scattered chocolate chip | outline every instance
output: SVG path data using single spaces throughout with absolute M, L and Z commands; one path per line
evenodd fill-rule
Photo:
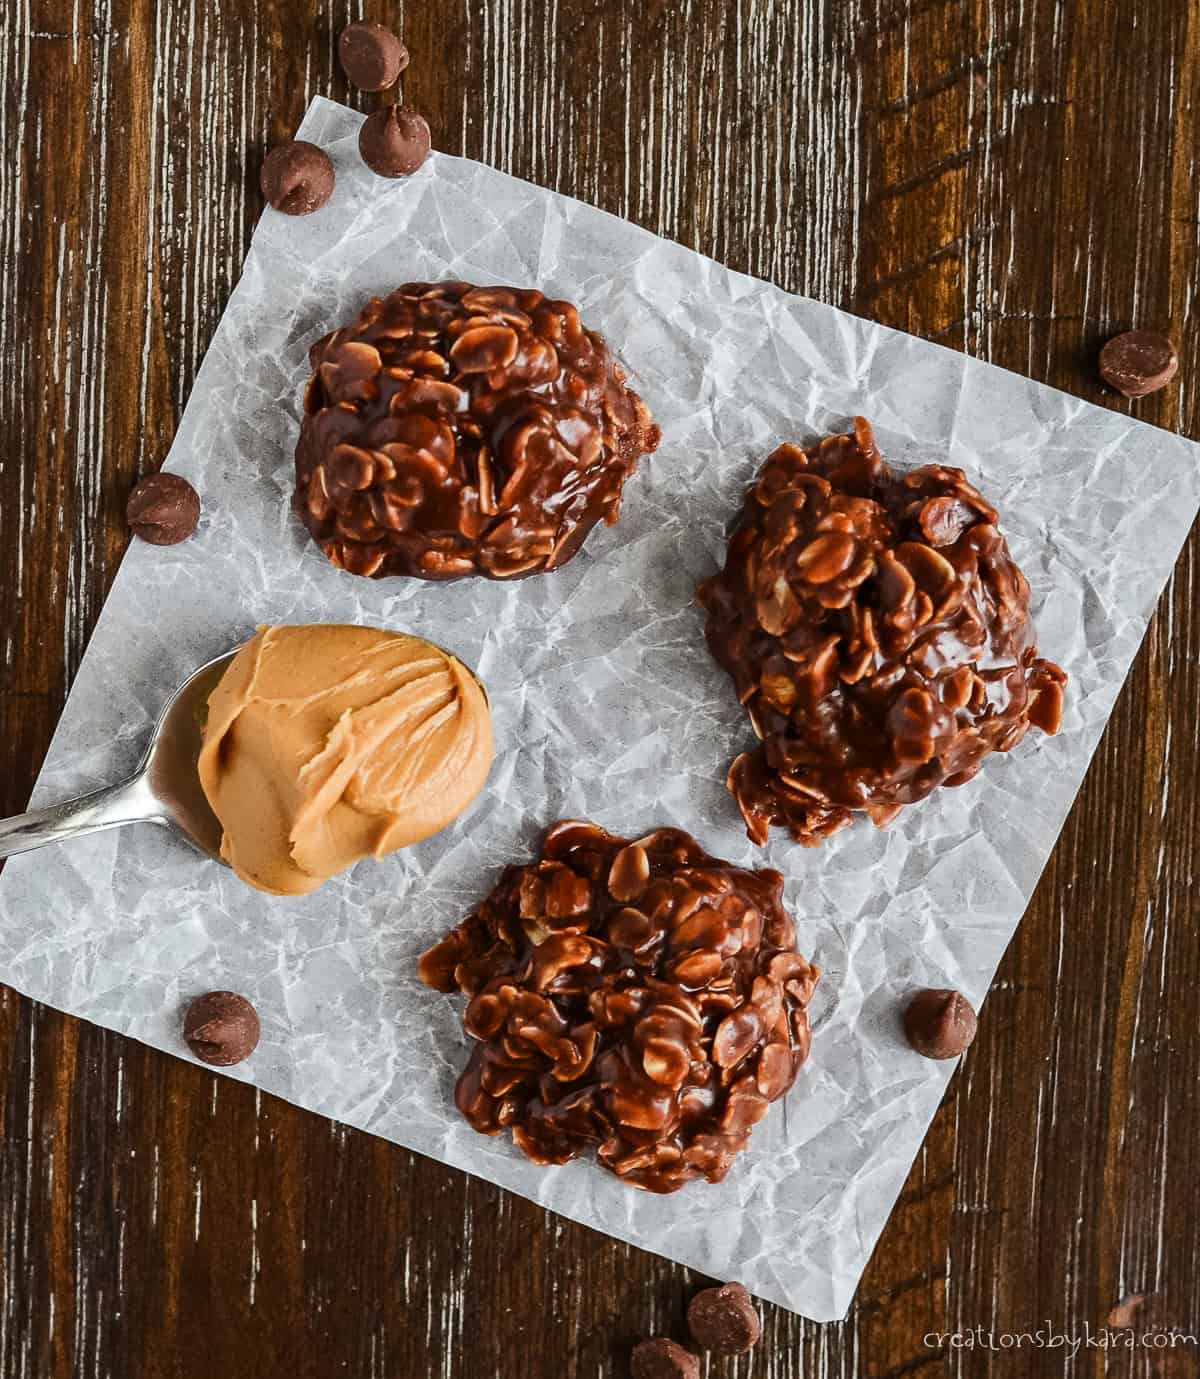
M 1138 1314 L 1147 1300 L 1147 1295 L 1139 1294 L 1130 1294 L 1123 1297 L 1109 1312 L 1107 1322 L 1109 1327 L 1115 1329 L 1127 1329 L 1136 1325 Z
M 378 23 L 360 22 L 351 24 L 342 30 L 338 45 L 339 59 L 347 78 L 361 90 L 371 92 L 380 91 L 393 85 L 409 64 L 409 54 L 407 48 L 393 32 Z
M 1129 398 L 1139 398 L 1163 388 L 1175 377 L 1179 366 L 1179 358 L 1175 346 L 1167 336 L 1158 332 L 1137 330 L 1121 334 L 1108 341 L 1101 352 L 1099 368 L 1102 377 L 1110 386 Z
M 259 1040 L 260 1030 L 259 1020 L 254 1007 L 244 996 L 228 991 L 217 991 L 202 995 L 193 1000 L 186 1011 L 183 1031 L 185 1040 L 195 1056 L 209 1065 L 228 1066 L 241 1062 L 253 1052 Z
M 424 118 L 417 111 L 388 104 L 373 112 L 366 120 L 360 130 L 359 149 L 364 162 L 379 176 L 394 178 L 410 175 L 419 169 L 429 154 L 431 143 L 430 129 Z
M 128 524 L 135 535 L 151 544 L 167 546 L 179 543 L 191 536 L 197 527 L 200 514 L 200 500 L 196 491 L 188 481 L 175 474 L 160 472 L 147 476 L 136 485 L 129 496 L 126 512 Z
M 699 1379 L 700 1369 L 697 1357 L 673 1341 L 663 1338 L 655 1338 L 640 1342 L 634 1347 L 631 1358 L 631 1369 L 632 1379 Z
M 261 169 L 260 182 L 264 196 L 273 208 L 288 215 L 301 216 L 317 211 L 329 201 L 335 186 L 335 172 L 332 162 L 324 150 L 309 142 L 298 140 L 279 145 L 269 151 Z
M 761 1332 L 761 1321 L 748 1291 L 739 1283 L 728 1284 L 703 1290 L 694 1297 L 688 1307 L 687 1320 L 692 1337 L 702 1349 L 722 1354 L 739 1354 L 748 1350 L 758 1342 Z
M 919 1053 L 928 1058 L 942 1060 L 953 1058 L 963 1053 L 973 1042 L 977 1029 L 976 1013 L 968 1001 L 957 991 L 945 989 L 927 989 L 918 992 L 910 1001 L 904 1013 L 904 1029 L 910 1045 Z

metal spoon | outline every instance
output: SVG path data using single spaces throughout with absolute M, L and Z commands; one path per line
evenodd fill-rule
M 198 779 L 197 764 L 208 699 L 238 647 L 200 667 L 175 693 L 159 716 L 149 747 L 136 773 L 122 782 L 63 803 L 0 821 L 0 860 L 48 844 L 136 822 L 149 822 L 172 828 L 208 856 L 220 861 L 221 825 L 211 809 Z

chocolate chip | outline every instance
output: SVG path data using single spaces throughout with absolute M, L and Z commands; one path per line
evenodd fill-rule
M 1129 1294 L 1122 1297 L 1118 1303 L 1110 1310 L 1107 1319 L 1108 1326 L 1113 1329 L 1126 1329 L 1135 1327 L 1139 1313 L 1148 1299 L 1145 1294 Z
M 429 154 L 431 143 L 430 129 L 424 118 L 412 109 L 389 105 L 374 111 L 363 124 L 359 137 L 359 150 L 364 162 L 379 176 L 394 178 L 410 175 L 419 169 Z
M 1158 332 L 1137 330 L 1121 334 L 1108 341 L 1101 352 L 1099 368 L 1102 377 L 1109 385 L 1127 397 L 1138 398 L 1163 388 L 1175 377 L 1179 366 L 1179 358 L 1175 346 L 1167 336 Z
M 259 1020 L 254 1007 L 244 996 L 228 991 L 214 991 L 195 998 L 186 1011 L 183 1031 L 185 1040 L 195 1056 L 209 1065 L 228 1066 L 241 1062 L 253 1052 L 259 1040 L 260 1030 Z
M 631 1379 L 699 1379 L 700 1369 L 697 1357 L 673 1341 L 663 1338 L 655 1338 L 640 1342 L 634 1347 L 631 1358 Z
M 347 78 L 361 90 L 372 92 L 382 90 L 393 85 L 409 64 L 409 54 L 406 47 L 394 33 L 378 23 L 360 22 L 351 24 L 342 30 L 338 45 L 339 59 Z
M 703 1290 L 694 1297 L 689 1305 L 687 1316 L 689 1329 L 696 1343 L 703 1349 L 721 1354 L 738 1354 L 749 1350 L 759 1339 L 761 1332 L 760 1318 L 747 1290 L 739 1283 L 728 1284 Z
M 260 182 L 264 196 L 273 208 L 288 215 L 301 216 L 317 211 L 329 201 L 335 185 L 335 172 L 332 162 L 324 150 L 309 142 L 298 140 L 279 145 L 269 151 L 261 169 Z
M 977 1027 L 976 1013 L 968 1001 L 957 991 L 946 989 L 925 989 L 917 993 L 910 1001 L 904 1014 L 904 1029 L 910 1045 L 919 1053 L 928 1058 L 942 1060 L 953 1058 L 965 1052 L 975 1038 Z
M 200 513 L 200 500 L 193 486 L 178 475 L 160 472 L 149 475 L 138 483 L 129 496 L 126 512 L 128 524 L 135 535 L 152 544 L 165 546 L 179 543 L 191 536 L 198 524 Z

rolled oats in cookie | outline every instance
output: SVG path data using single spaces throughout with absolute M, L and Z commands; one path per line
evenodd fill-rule
M 998 527 L 997 512 L 957 468 L 933 464 L 899 474 L 886 465 L 865 419 L 857 418 L 853 433 L 829 437 L 808 450 L 784 444 L 767 460 L 750 492 L 722 571 L 701 585 L 697 595 L 708 614 L 706 636 L 714 658 L 730 675 L 759 742 L 732 762 L 727 779 L 753 841 L 762 845 L 772 825 L 782 825 L 802 845 L 814 846 L 864 812 L 879 827 L 941 785 L 960 785 L 974 776 L 988 753 L 1015 748 L 1031 726 L 1053 734 L 1059 727 L 1066 675 L 1037 653 L 1027 584 Z
M 593 1151 L 602 1166 L 631 1186 L 666 1194 L 695 1179 L 721 1180 L 770 1106 L 790 1089 L 811 1045 L 808 1006 L 820 972 L 796 951 L 794 924 L 782 906 L 783 877 L 772 870 L 746 870 L 712 858 L 687 833 L 665 828 L 630 842 L 587 822 L 567 821 L 548 830 L 539 862 L 507 867 L 495 889 L 470 916 L 419 961 L 419 976 L 435 989 L 469 996 L 463 1024 L 476 1045 L 455 1089 L 457 1107 L 476 1130 L 490 1135 L 508 1129 L 525 1156 L 540 1164 L 562 1163 Z
M 443 581 L 474 575 L 507 580 L 555 569 L 574 556 L 597 521 L 616 522 L 623 488 L 642 455 L 655 450 L 660 432 L 602 337 L 584 326 L 575 307 L 534 290 L 446 283 L 409 283 L 370 303 L 356 320 L 316 343 L 296 458 L 295 509 L 330 562 L 354 574 L 379 578 L 396 574 Z

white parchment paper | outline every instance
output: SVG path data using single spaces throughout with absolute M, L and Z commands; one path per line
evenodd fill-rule
M 618 219 L 474 163 L 437 154 L 409 181 L 377 180 L 356 157 L 357 114 L 318 98 L 300 132 L 329 149 L 339 177 L 331 205 L 305 220 L 266 211 L 166 462 L 200 489 L 206 514 L 197 537 L 173 549 L 131 545 L 78 676 L 34 795 L 41 804 L 117 778 L 135 766 L 157 712 L 178 680 L 265 621 L 360 621 L 408 630 L 448 646 L 483 675 L 494 707 L 498 754 L 487 791 L 449 831 L 379 865 L 366 863 L 305 899 L 264 898 L 152 825 L 128 828 L 12 860 L 0 879 L 0 979 L 34 997 L 177 1054 L 180 1003 L 202 989 L 236 987 L 259 1006 L 264 1039 L 253 1059 L 228 1074 L 492 1180 L 573 1218 L 821 1320 L 842 1317 L 952 1071 L 907 1052 L 897 1027 L 898 1000 L 915 985 L 956 986 L 980 1003 L 1047 859 L 1200 500 L 1197 446 L 1019 377 L 756 282 Z M 725 1183 L 658 1198 L 629 1189 L 588 1162 L 541 1170 L 459 1120 L 450 1093 L 466 1054 L 459 999 L 428 993 L 415 978 L 415 956 L 469 910 L 508 859 L 528 857 L 547 823 L 579 815 L 633 836 L 665 824 L 693 831 L 714 855 L 784 871 L 803 950 L 822 965 L 812 1056 L 792 1093 L 773 1109 Z M 812 852 L 777 834 L 765 850 L 751 848 L 723 782 L 728 762 L 751 738 L 728 681 L 707 655 L 693 589 L 717 564 L 748 479 L 775 444 L 843 428 L 856 412 L 868 416 L 889 459 L 956 463 L 1001 507 L 1004 530 L 1035 591 L 1041 650 L 1071 674 L 1063 732 L 988 761 L 977 780 L 908 811 L 890 833 L 862 823 Z M 558 573 L 514 584 L 358 580 L 328 566 L 288 511 L 307 345 L 402 280 L 447 277 L 536 286 L 574 301 L 621 355 L 664 431 L 662 446 L 628 487 L 619 526 L 594 532 L 582 554 Z

